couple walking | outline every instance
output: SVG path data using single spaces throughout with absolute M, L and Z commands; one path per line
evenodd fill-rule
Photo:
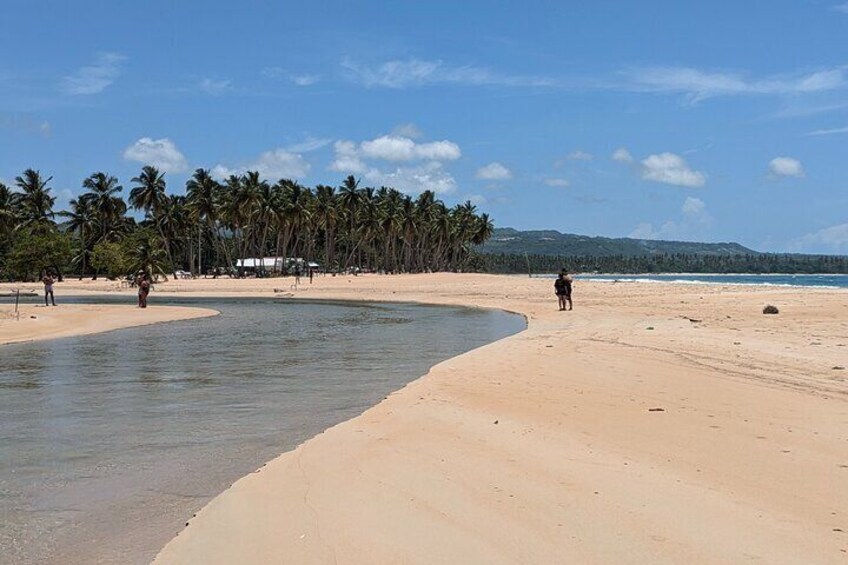
M 572 284 L 573 280 L 566 270 L 563 268 L 554 284 L 555 292 L 558 298 L 560 312 L 566 310 L 572 310 Z

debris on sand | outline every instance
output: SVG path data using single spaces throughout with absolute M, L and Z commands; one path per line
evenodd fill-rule
M 779 313 L 779 309 L 775 306 L 771 305 L 768 305 L 763 308 L 763 314 L 777 314 Z

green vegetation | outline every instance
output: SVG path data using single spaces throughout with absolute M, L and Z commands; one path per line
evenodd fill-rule
M 780 254 L 769 254 L 759 253 L 734 255 L 664 254 L 634 256 L 619 255 L 601 256 L 499 254 L 480 254 L 478 263 L 480 270 L 496 273 L 527 273 L 529 269 L 533 274 L 557 272 L 563 268 L 580 273 L 606 273 L 629 274 L 652 273 L 740 273 L 763 274 L 775 273 L 788 274 L 848 274 L 848 256 Z
M 123 187 L 116 177 L 98 171 L 82 181 L 83 194 L 70 201 L 68 210 L 54 212 L 55 199 L 50 184 L 52 179 L 31 168 L 15 179 L 14 190 L 0 183 L 0 280 L 33 280 L 48 268 L 61 275 L 121 277 L 138 270 L 164 275 L 181 269 L 196 274 L 211 271 L 232 272 L 237 259 L 266 256 L 298 257 L 317 262 L 333 272 L 348 269 L 396 272 L 467 270 L 480 262 L 471 249 L 484 243 L 494 230 L 491 220 L 468 202 L 449 208 L 429 190 L 414 199 L 392 188 L 361 187 L 351 175 L 338 188 L 320 185 L 313 189 L 284 178 L 272 184 L 254 171 L 232 176 L 219 184 L 206 169 L 198 169 L 186 183 L 185 195 L 168 194 L 165 175 L 152 166 L 146 166 L 131 181 L 128 202 L 122 198 Z M 127 214 L 131 208 L 144 216 L 140 221 Z

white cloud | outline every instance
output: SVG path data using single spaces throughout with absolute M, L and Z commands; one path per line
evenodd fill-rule
M 676 220 L 668 220 L 656 229 L 652 223 L 646 222 L 639 223 L 628 236 L 637 239 L 700 240 L 704 239 L 713 221 L 706 208 L 706 204 L 699 198 L 687 197 L 681 207 L 682 217 Z
M 832 9 L 836 11 L 840 12 L 844 14 L 848 14 L 848 2 L 845 3 L 833 6 Z
M 476 194 L 470 194 L 467 198 L 471 203 L 478 206 L 486 204 L 488 200 L 484 195 Z
M 284 76 L 285 72 L 283 68 L 275 66 L 262 68 L 260 73 L 267 78 L 276 79 Z
M 305 75 L 295 75 L 291 77 L 291 81 L 298 86 L 309 86 L 315 84 L 319 81 L 319 77 L 316 75 L 303 74 Z
M 200 89 L 208 94 L 215 96 L 221 95 L 234 89 L 230 80 L 215 80 L 208 78 L 203 78 L 198 85 Z
M 543 181 L 547 186 L 565 188 L 570 186 L 570 182 L 566 179 L 558 178 L 550 178 Z
M 478 169 L 475 175 L 476 179 L 491 180 L 495 181 L 502 180 L 507 180 L 512 178 L 512 174 L 510 170 L 503 165 L 497 162 L 493 162 Z
M 775 176 L 789 176 L 799 178 L 805 177 L 803 167 L 800 161 L 794 158 L 788 157 L 776 157 L 769 162 L 769 172 Z
M 687 215 L 692 216 L 697 216 L 702 215 L 705 211 L 705 203 L 700 199 L 692 197 L 687 197 L 682 207 L 682 212 Z
M 843 254 L 848 253 L 848 223 L 844 223 L 824 228 L 812 233 L 807 234 L 790 243 L 790 249 L 794 251 L 820 252 Z
M 634 91 L 684 94 L 690 102 L 696 102 L 710 97 L 734 95 L 772 95 L 810 93 L 844 89 L 848 85 L 842 68 L 825 69 L 805 74 L 783 75 L 775 75 L 757 79 L 752 79 L 738 73 L 720 72 L 710 72 L 684 67 L 651 67 L 631 70 L 623 73 L 628 83 L 628 88 Z
M 470 66 L 450 67 L 439 60 L 433 61 L 426 61 L 415 59 L 387 61 L 375 67 L 359 64 L 349 59 L 344 59 L 341 65 L 348 78 L 366 87 L 375 87 L 398 88 L 417 87 L 438 84 L 458 84 L 478 86 L 512 86 L 516 87 L 553 86 L 555 81 L 541 77 L 503 75 L 484 68 Z
M 51 124 L 47 121 L 43 121 L 38 128 L 40 133 L 45 137 L 50 137 L 52 133 L 52 128 Z
M 417 143 L 410 138 L 387 135 L 368 141 L 363 141 L 360 145 L 360 151 L 364 157 L 392 161 L 433 160 L 457 160 L 461 155 L 461 151 L 458 145 L 446 140 L 427 143 Z
M 634 159 L 627 149 L 623 147 L 614 150 L 611 158 L 615 161 L 622 163 L 629 164 L 634 162 Z
M 699 187 L 704 185 L 706 181 L 706 174 L 691 169 L 683 158 L 673 153 L 665 153 L 649 155 L 646 159 L 642 160 L 642 179 L 649 180 L 678 186 L 691 187 Z
M 244 166 L 234 167 L 218 164 L 212 168 L 211 175 L 217 179 L 222 180 L 234 174 L 242 174 L 247 171 L 258 171 L 261 177 L 273 181 L 284 178 L 295 179 L 307 176 L 311 168 L 310 164 L 298 153 L 294 153 L 283 148 L 277 148 L 272 150 L 264 152 L 256 159 Z
M 364 178 L 371 184 L 378 186 L 388 186 L 409 194 L 417 194 L 429 189 L 437 194 L 446 194 L 454 192 L 456 188 L 456 182 L 452 175 L 446 171 L 441 163 L 433 161 L 425 163 L 419 166 L 406 168 L 400 167 L 392 171 L 385 172 L 375 168 L 368 169 L 364 174 Z
M 60 88 L 65 94 L 74 95 L 89 95 L 101 92 L 115 81 L 122 74 L 121 64 L 127 58 L 117 53 L 101 53 L 96 57 L 95 62 L 91 65 L 80 68 L 74 75 L 65 76 L 61 81 Z
M 569 153 L 566 157 L 566 159 L 570 160 L 589 161 L 593 159 L 593 155 L 584 151 L 580 150 L 576 150 Z
M 322 148 L 330 144 L 333 140 L 324 138 L 315 138 L 310 136 L 301 142 L 290 145 L 286 147 L 286 150 L 293 153 L 302 153 L 314 151 Z
M 408 123 L 404 124 L 401 124 L 394 128 L 391 135 L 413 139 L 417 139 L 423 136 L 423 132 L 413 123 Z
M 175 173 L 182 172 L 188 169 L 188 164 L 185 157 L 170 139 L 164 138 L 155 140 L 148 137 L 142 137 L 123 152 L 123 159 L 140 162 L 144 165 L 152 165 L 164 172 Z
M 828 129 L 822 129 L 810 131 L 805 134 L 807 136 L 819 136 L 839 134 L 848 133 L 848 126 L 845 127 Z
M 365 164 L 359 157 L 357 146 L 354 141 L 340 140 L 334 144 L 335 157 L 329 169 L 339 172 L 350 174 L 357 174 L 365 172 L 368 168 Z

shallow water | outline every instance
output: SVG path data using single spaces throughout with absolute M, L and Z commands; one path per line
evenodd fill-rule
M 204 306 L 220 310 L 221 316 L 116 331 L 95 335 L 0 347 L 0 563 L 147 563 L 182 526 L 189 516 L 235 480 L 328 427 L 355 416 L 443 360 L 524 329 L 524 320 L 515 315 L 490 311 L 397 304 L 308 303 L 265 299 L 157 299 L 157 303 Z

